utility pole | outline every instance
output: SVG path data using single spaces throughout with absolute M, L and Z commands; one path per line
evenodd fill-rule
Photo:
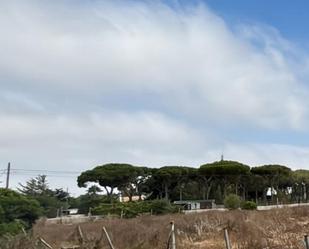
M 10 173 L 11 166 L 9 161 L 7 169 L 7 171 L 6 187 L 7 190 L 9 187 Z

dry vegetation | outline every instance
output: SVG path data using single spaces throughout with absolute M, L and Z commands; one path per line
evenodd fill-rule
M 105 226 L 109 233 L 116 249 L 165 249 L 170 227 L 169 222 L 174 219 L 176 228 L 177 244 L 178 249 L 196 249 L 200 248 L 211 249 L 225 249 L 223 234 L 223 229 L 228 228 L 233 247 L 239 249 L 260 249 L 264 248 L 275 249 L 304 249 L 304 245 L 302 242 L 304 234 L 309 233 L 309 207 L 301 207 L 297 208 L 288 208 L 265 211 L 230 211 L 226 212 L 214 211 L 210 211 L 205 213 L 185 215 L 145 216 L 132 219 L 108 219 L 79 224 L 84 234 L 86 242 L 83 248 L 91 249 L 98 248 L 108 248 L 105 237 L 100 240 L 102 227 Z M 42 237 L 54 248 L 59 248 L 70 245 L 79 245 L 79 240 L 76 225 L 68 225 L 56 224 L 48 225 L 42 220 L 35 225 L 32 234 L 32 238 Z M 25 249 L 33 247 L 33 243 L 29 242 L 23 235 L 17 240 L 7 248 Z

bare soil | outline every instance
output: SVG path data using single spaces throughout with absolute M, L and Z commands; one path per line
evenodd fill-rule
M 83 248 L 91 249 L 100 248 L 104 249 L 109 248 L 107 242 L 106 237 L 102 233 L 102 227 L 105 226 L 116 249 L 166 249 L 170 228 L 170 221 L 174 221 L 176 234 L 177 249 L 226 249 L 225 245 L 223 232 L 226 227 L 228 230 L 233 249 L 305 249 L 303 239 L 305 234 L 309 233 L 309 207 L 299 207 L 297 208 L 285 208 L 266 211 L 243 211 L 239 210 L 231 211 L 212 211 L 196 214 L 181 214 L 158 216 L 144 216 L 132 219 L 105 219 L 79 224 L 84 238 Z M 46 241 L 54 248 L 66 247 L 76 245 L 82 245 L 81 238 L 76 225 L 64 224 L 48 224 L 43 219 L 34 226 L 32 237 L 32 241 L 36 238 L 41 237 Z M 24 239 L 19 248 L 17 244 L 11 247 L 20 249 L 33 248 L 28 245 L 26 240 Z

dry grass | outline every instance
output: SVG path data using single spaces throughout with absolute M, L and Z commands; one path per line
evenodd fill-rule
M 108 248 L 105 238 L 98 242 L 101 237 L 101 232 L 103 225 L 107 228 L 116 249 L 162 249 L 166 248 L 166 243 L 169 233 L 170 227 L 169 223 L 172 219 L 175 223 L 177 243 L 177 249 L 225 249 L 223 234 L 223 229 L 228 228 L 233 249 L 304 249 L 304 245 L 300 242 L 303 238 L 304 234 L 309 233 L 309 207 L 301 207 L 297 208 L 288 208 L 266 211 L 230 211 L 226 212 L 214 211 L 210 211 L 205 213 L 185 215 L 145 216 L 133 219 L 106 219 L 93 222 L 83 223 L 80 226 L 84 234 L 86 242 L 83 248 L 95 249 L 96 248 Z M 76 225 L 66 225 L 56 224 L 48 225 L 42 220 L 36 224 L 33 230 L 33 238 L 42 237 L 55 248 L 59 248 L 65 244 L 79 244 L 79 237 L 77 232 Z M 16 246 L 12 244 L 10 248 L 22 249 L 32 248 L 25 238 L 21 238 Z

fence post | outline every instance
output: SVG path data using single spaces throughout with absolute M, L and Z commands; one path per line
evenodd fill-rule
M 107 238 L 110 248 L 111 249 L 115 249 L 113 245 L 109 236 L 105 227 L 103 227 L 103 230 Z
M 168 238 L 167 245 L 167 249 L 176 249 L 176 245 L 175 232 L 174 222 L 172 221 L 169 223 L 171 224 L 171 228 Z
M 53 249 L 52 246 L 49 245 L 44 239 L 40 237 L 39 240 L 44 246 L 50 249 Z
M 228 230 L 226 229 L 224 229 L 224 235 L 226 247 L 226 249 L 232 249 L 231 244 L 229 238 Z
M 25 230 L 23 226 L 21 229 L 25 237 L 26 235 L 27 237 L 27 232 Z
M 309 249 L 309 242 L 308 235 L 305 235 L 304 238 L 305 245 L 306 249 Z
M 81 244 L 84 244 L 84 238 L 81 227 L 78 225 L 77 230 L 78 230 L 78 234 L 80 238 L 79 241 Z
M 124 213 L 123 209 L 121 209 L 121 213 L 120 218 L 123 219 Z

